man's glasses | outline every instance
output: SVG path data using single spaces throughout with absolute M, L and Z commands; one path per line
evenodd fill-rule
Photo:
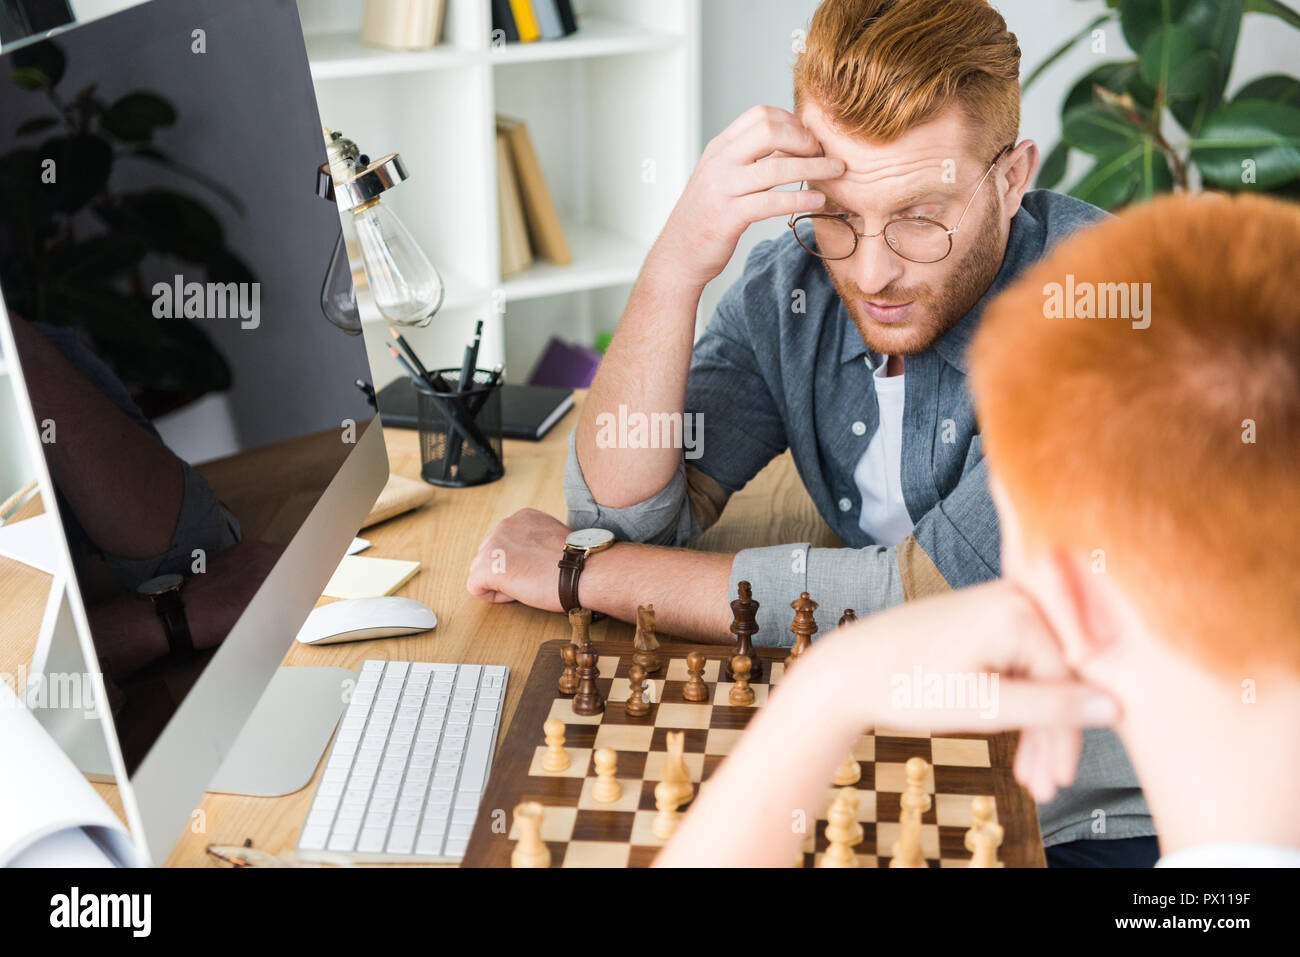
M 1001 158 L 1013 146 L 1009 145 L 999 152 L 973 192 L 955 225 L 950 228 L 935 220 L 913 217 L 890 220 L 879 233 L 860 233 L 844 218 L 847 214 L 814 213 L 792 216 L 789 223 L 800 245 L 811 254 L 827 260 L 849 259 L 856 251 L 859 239 L 882 236 L 888 248 L 904 259 L 918 263 L 933 263 L 945 259 L 952 251 L 952 237 L 958 230 L 976 195 Z

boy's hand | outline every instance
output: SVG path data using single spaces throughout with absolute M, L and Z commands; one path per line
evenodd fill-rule
M 998 581 L 890 609 L 817 644 L 816 652 L 835 656 L 837 668 L 846 668 L 861 689 L 862 725 L 916 730 L 989 732 L 1023 729 L 1015 766 L 1016 776 L 1041 803 L 1075 778 L 1083 727 L 1110 725 L 1119 715 L 1113 698 L 1082 682 L 1070 672 L 1061 649 L 1036 606 L 1011 583 Z M 871 654 L 863 655 L 863 643 L 869 643 Z

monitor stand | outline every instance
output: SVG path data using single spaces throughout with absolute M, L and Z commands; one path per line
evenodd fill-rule
M 263 797 L 280 796 L 298 791 L 309 783 L 347 705 L 342 690 L 357 677 L 351 670 L 335 667 L 279 667 L 206 790 L 222 793 Z M 110 721 L 94 720 L 93 700 L 78 708 L 50 707 L 58 702 L 43 701 L 31 711 L 82 772 L 93 782 L 112 783 L 115 778 L 104 735 L 113 733 Z M 29 681 L 55 676 L 46 687 L 89 673 L 61 576 L 54 576 Z M 90 694 L 88 682 L 83 682 L 83 695 Z

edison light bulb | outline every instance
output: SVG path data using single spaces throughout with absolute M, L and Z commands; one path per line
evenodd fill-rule
M 354 221 L 368 284 L 376 306 L 385 319 L 401 325 L 426 326 L 441 306 L 444 290 L 441 277 L 399 218 L 380 203 L 378 197 L 354 210 Z
M 343 235 L 340 231 L 321 291 L 321 301 L 322 311 L 329 321 L 350 335 L 359 335 L 363 331 Z

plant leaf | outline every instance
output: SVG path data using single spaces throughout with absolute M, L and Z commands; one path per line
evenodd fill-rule
M 1069 158 L 1070 148 L 1068 143 L 1061 141 L 1047 154 L 1042 163 L 1035 184 L 1035 188 L 1050 189 L 1059 184 L 1065 174 Z
M 1141 82 L 1137 58 L 1131 60 L 1107 62 L 1096 67 L 1075 83 L 1064 100 L 1061 112 L 1063 116 L 1075 107 L 1089 104 L 1095 102 L 1095 87 L 1099 86 L 1116 93 L 1130 93 L 1139 104 L 1150 106 L 1154 97 L 1152 92 L 1150 97 L 1144 101 L 1139 94 L 1140 90 L 1134 88 L 1134 80 Z
M 1257 78 L 1244 86 L 1233 96 L 1233 102 L 1244 100 L 1268 100 L 1292 106 L 1300 107 L 1300 80 L 1284 74 L 1271 74 Z
M 1262 100 L 1237 100 L 1223 106 L 1207 119 L 1199 136 L 1190 141 L 1191 156 L 1206 181 L 1215 185 L 1236 189 L 1253 186 L 1257 189 L 1271 189 L 1300 177 L 1300 108 Z M 1245 182 L 1244 175 L 1247 168 L 1253 171 L 1255 183 Z
M 135 91 L 120 98 L 105 111 L 100 120 L 103 127 L 118 138 L 133 142 L 148 141 L 157 128 L 169 126 L 175 122 L 177 114 L 170 102 L 152 93 Z
M 1164 101 L 1192 98 L 1204 92 L 1214 78 L 1216 55 L 1209 50 L 1197 50 L 1196 39 L 1190 28 L 1179 25 L 1161 27 L 1152 33 L 1142 48 L 1140 59 L 1141 78 L 1162 93 Z
M 60 48 L 50 40 L 22 47 L 12 53 L 13 76 L 16 82 L 25 89 L 34 89 L 53 88 L 61 81 L 66 69 L 66 57 Z M 29 84 L 35 82 L 34 86 Z
M 1138 144 L 1122 152 L 1099 157 L 1092 168 L 1070 191 L 1070 195 L 1106 210 L 1115 209 L 1127 201 L 1134 191 L 1138 181 L 1132 165 L 1143 155 L 1143 144 Z
M 1192 0 L 1126 0 L 1120 6 L 1120 21 L 1123 37 L 1133 51 L 1141 51 L 1151 35 L 1162 27 L 1178 23 Z
M 1083 151 L 1097 156 L 1110 155 L 1133 146 L 1142 138 L 1143 132 L 1117 112 L 1095 104 L 1073 108 L 1064 118 L 1062 135 L 1065 142 Z
M 75 213 L 104 189 L 113 165 L 113 153 L 108 143 L 99 137 L 91 134 L 54 137 L 43 142 L 39 148 L 41 155 L 53 161 L 54 182 L 40 185 L 41 189 L 50 191 L 55 208 L 68 213 Z
M 1164 153 L 1156 147 L 1150 138 L 1144 140 L 1142 153 L 1138 160 L 1138 176 L 1134 199 L 1148 199 L 1159 193 L 1171 192 L 1174 185 L 1174 177 Z
M 1245 4 L 1244 0 L 1196 0 L 1185 11 L 1181 23 L 1191 30 L 1200 49 L 1212 52 L 1216 58 L 1209 81 L 1201 95 L 1195 97 L 1193 103 L 1182 99 L 1170 107 L 1179 123 L 1191 134 L 1198 132 L 1206 116 L 1220 105 L 1234 62 Z
M 1300 14 L 1278 0 L 1246 0 L 1246 11 L 1268 14 L 1278 17 L 1294 27 L 1300 28 Z
M 59 119 L 55 117 L 44 116 L 30 119 L 19 125 L 16 130 L 16 135 L 25 135 L 45 130 L 51 128 L 59 123 Z

